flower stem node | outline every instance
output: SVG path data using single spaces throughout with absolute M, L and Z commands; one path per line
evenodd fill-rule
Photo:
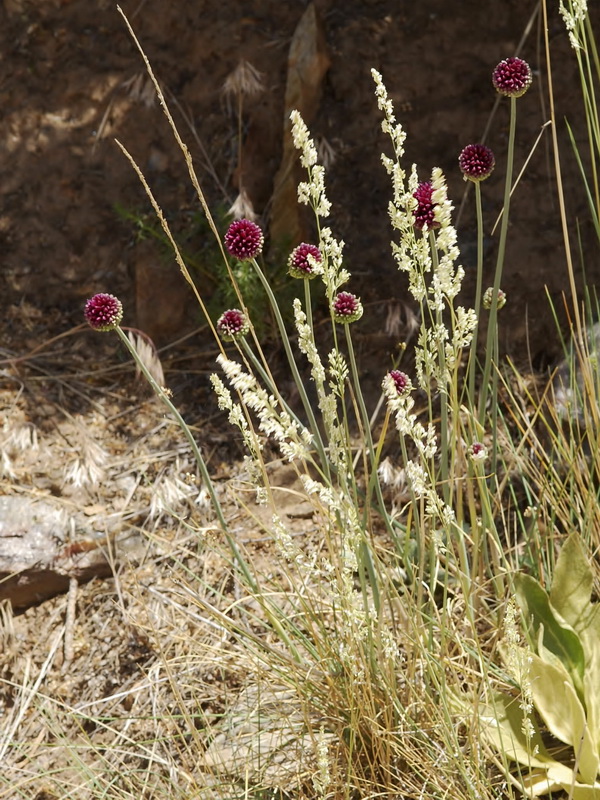
M 483 306 L 486 310 L 490 310 L 492 306 L 493 296 L 493 287 L 489 287 L 484 292 L 482 300 Z M 497 306 L 498 310 L 502 308 L 506 304 L 507 300 L 506 294 L 502 289 L 498 289 Z
M 363 307 L 360 300 L 356 295 L 343 291 L 334 298 L 332 305 L 332 312 L 335 322 L 342 324 L 347 324 L 355 322 L 361 318 L 363 314 Z
M 301 279 L 306 278 L 313 279 L 318 273 L 318 266 L 322 261 L 322 256 L 319 248 L 315 245 L 307 243 L 301 243 L 292 252 L 289 257 L 288 262 L 289 273 L 292 277 Z
M 493 71 L 492 78 L 493 85 L 500 94 L 510 97 L 520 97 L 527 91 L 532 82 L 532 75 L 530 67 L 524 60 L 514 57 L 510 57 L 500 62 Z
M 433 193 L 433 186 L 431 181 L 427 181 L 419 184 L 412 197 L 418 202 L 413 212 L 414 218 L 414 226 L 422 231 L 424 229 L 429 230 L 440 227 L 440 223 L 435 218 L 435 204 L 432 199 Z
M 233 341 L 243 337 L 248 334 L 250 327 L 249 321 L 247 317 L 241 310 L 234 308 L 226 311 L 221 315 L 216 324 L 217 331 L 224 341 Z
M 459 165 L 465 180 L 470 180 L 474 182 L 479 182 L 484 180 L 489 177 L 495 166 L 495 158 L 491 149 L 483 144 L 470 144 L 463 149 L 459 156 Z
M 260 227 L 254 222 L 248 219 L 240 219 L 231 223 L 225 235 L 224 240 L 227 251 L 233 256 L 241 261 L 246 261 L 251 260 L 260 254 L 262 250 L 264 242 L 264 236 Z
M 103 293 L 99 293 L 90 298 L 85 304 L 84 315 L 90 327 L 97 331 L 105 332 L 115 329 L 120 323 L 123 316 L 123 307 L 119 299 L 111 294 Z

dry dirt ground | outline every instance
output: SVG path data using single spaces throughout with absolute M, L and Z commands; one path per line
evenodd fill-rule
M 160 655 L 144 627 L 155 632 L 162 614 L 173 614 L 171 574 L 175 563 L 214 581 L 223 565 L 206 563 L 198 557 L 197 534 L 174 520 L 169 511 L 203 529 L 207 514 L 189 450 L 140 382 L 112 336 L 101 337 L 80 326 L 83 301 L 95 291 L 111 291 L 123 299 L 126 324 L 149 332 L 160 347 L 166 381 L 197 432 L 224 496 L 241 452 L 211 398 L 208 381 L 216 353 L 190 294 L 162 244 L 147 229 L 155 227 L 140 183 L 113 140 L 118 137 L 140 164 L 193 263 L 207 300 L 215 294 L 214 249 L 179 152 L 145 74 L 143 63 L 114 4 L 105 0 L 5 0 L 0 9 L 0 387 L 2 496 L 47 503 L 61 511 L 60 546 L 86 543 L 67 554 L 73 558 L 98 545 L 115 577 L 80 585 L 74 620 L 66 625 L 72 641 L 65 649 L 66 593 L 13 615 L 6 606 L 0 636 L 0 675 L 8 681 L 0 691 L 0 751 L 9 767 L 0 781 L 0 797 L 58 798 L 54 782 L 40 776 L 65 759 L 42 726 L 37 727 L 14 684 L 44 672 L 44 692 L 69 705 L 126 714 L 132 709 L 130 690 L 145 680 Z M 386 211 L 390 188 L 378 155 L 388 145 L 380 131 L 369 68 L 381 71 L 408 135 L 406 163 L 417 162 L 423 180 L 437 164 L 445 170 L 457 210 L 466 276 L 465 301 L 474 290 L 474 207 L 456 166 L 462 146 L 481 139 L 493 113 L 486 141 L 496 152 L 497 170 L 483 189 L 487 232 L 500 210 L 508 119 L 506 102 L 496 107 L 489 74 L 499 60 L 518 51 L 531 64 L 536 82 L 520 103 L 515 165 L 522 166 L 548 116 L 547 78 L 536 4 L 507 0 L 410 3 L 399 0 L 322 0 L 316 3 L 325 71 L 313 106 L 311 127 L 330 163 L 327 177 L 334 233 L 345 240 L 348 265 L 367 309 L 358 341 L 365 379 L 378 383 L 393 354 L 399 331 L 384 330 L 388 312 L 407 300 L 405 284 L 393 268 Z M 213 209 L 228 209 L 242 182 L 267 230 L 271 224 L 273 183 L 282 159 L 285 91 L 291 39 L 308 4 L 267 0 L 173 2 L 125 0 L 122 5 L 154 67 Z M 564 323 L 561 294 L 568 288 L 547 131 L 529 162 L 513 201 L 504 287 L 510 301 L 502 313 L 502 346 L 520 361 L 542 369 L 558 356 L 558 337 L 545 295 L 546 287 Z M 554 6 L 550 23 L 558 120 L 567 118 L 582 132 L 576 66 Z M 578 222 L 586 263 L 577 262 L 577 279 L 597 282 L 600 263 L 574 161 L 561 128 L 565 188 L 570 217 Z M 222 88 L 242 59 L 260 71 L 265 90 L 247 103 L 243 116 L 244 168 L 239 167 L 235 107 Z M 298 507 L 289 512 L 299 532 L 309 524 Z M 495 239 L 488 236 L 486 258 L 490 275 L 494 265 Z M 35 743 L 15 753 L 14 741 Z M 249 542 L 257 559 L 263 545 Z M 240 538 L 257 536 L 245 527 Z

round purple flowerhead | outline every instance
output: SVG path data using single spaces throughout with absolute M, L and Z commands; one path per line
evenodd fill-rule
M 500 94 L 510 97 L 520 97 L 526 92 L 532 82 L 532 74 L 529 65 L 523 59 L 512 57 L 502 61 L 497 65 L 492 74 L 493 85 Z
M 225 341 L 231 341 L 244 336 L 249 332 L 250 325 L 248 319 L 244 313 L 238 309 L 233 308 L 226 311 L 221 315 L 216 324 L 216 327 L 219 334 Z
M 356 295 L 343 291 L 333 299 L 332 309 L 334 320 L 341 324 L 346 324 L 354 322 L 360 319 L 363 313 L 363 308 L 360 300 Z
M 99 293 L 90 298 L 86 303 L 84 309 L 84 315 L 90 327 L 95 330 L 104 332 L 112 330 L 121 322 L 123 315 L 123 308 L 119 299 L 111 294 L 103 293 Z
M 470 144 L 465 147 L 460 154 L 459 159 L 459 165 L 465 179 L 477 182 L 484 180 L 489 177 L 495 166 L 495 158 L 491 149 L 483 144 Z
M 429 230 L 440 227 L 440 223 L 435 220 L 434 213 L 435 205 L 432 200 L 433 188 L 431 181 L 427 181 L 419 184 L 413 195 L 417 202 L 417 205 L 413 212 L 414 218 L 414 226 L 421 230 L 426 227 Z
M 241 261 L 251 260 L 261 253 L 264 242 L 264 237 L 261 228 L 255 223 L 247 219 L 241 219 L 232 222 L 227 231 L 224 238 L 225 245 L 229 253 Z
M 391 380 L 398 395 L 403 396 L 409 393 L 412 389 L 412 385 L 409 377 L 405 373 L 398 370 L 392 370 L 387 374 Z
M 308 257 L 310 256 L 316 261 L 320 263 L 322 260 L 322 256 L 318 247 L 314 244 L 302 243 L 292 251 L 288 260 L 289 273 L 292 277 L 299 278 L 313 278 L 316 274 L 313 266 L 310 262 Z

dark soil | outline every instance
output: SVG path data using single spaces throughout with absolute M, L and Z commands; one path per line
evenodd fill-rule
M 126 307 L 126 323 L 141 325 L 165 345 L 201 321 L 190 292 L 178 278 L 175 263 L 152 237 L 140 242 L 139 225 L 127 218 L 130 214 L 153 225 L 149 205 L 139 181 L 113 140 L 116 136 L 139 162 L 167 215 L 204 274 L 200 284 L 211 295 L 214 252 L 180 154 L 147 79 L 141 59 L 114 4 L 105 0 L 5 0 L 0 16 L 1 103 L 0 200 L 1 303 L 6 321 L 3 345 L 19 355 L 25 349 L 19 308 L 29 309 L 29 343 L 36 343 L 80 323 L 83 300 L 96 290 L 118 293 Z M 497 61 L 518 51 L 530 62 L 536 82 L 519 104 L 516 167 L 519 171 L 549 113 L 541 24 L 533 3 L 430 0 L 417 5 L 399 0 L 321 0 L 317 3 L 330 62 L 311 132 L 329 144 L 335 157 L 327 176 L 334 234 L 345 240 L 348 265 L 366 304 L 365 330 L 377 335 L 385 317 L 383 302 L 408 300 L 404 279 L 394 270 L 386 208 L 391 189 L 380 162 L 380 151 L 389 148 L 380 128 L 369 68 L 380 69 L 408 134 L 406 164 L 417 162 L 423 180 L 435 164 L 444 168 L 458 213 L 458 225 L 466 270 L 465 303 L 473 292 L 474 202 L 457 168 L 457 155 L 465 144 L 482 139 L 496 100 L 489 76 Z M 307 3 L 268 0 L 173 2 L 126 0 L 122 5 L 157 73 L 182 134 L 190 148 L 209 202 L 214 209 L 230 207 L 237 193 L 237 123 L 222 93 L 224 81 L 243 58 L 262 73 L 267 91 L 249 103 L 244 133 L 250 153 L 243 179 L 255 208 L 268 228 L 273 179 L 281 158 L 284 95 L 289 44 Z M 527 337 L 536 366 L 552 361 L 559 348 L 546 290 L 564 322 L 561 295 L 568 287 L 548 128 L 527 168 L 514 197 L 503 287 L 510 301 L 502 313 L 502 343 L 511 354 L 524 354 Z M 600 268 L 585 198 L 562 122 L 565 117 L 583 135 L 582 110 L 576 66 L 556 8 L 552 7 L 550 25 L 554 62 L 554 80 L 568 209 L 576 248 L 575 219 L 579 223 L 588 283 L 594 284 Z M 485 227 L 489 232 L 501 206 L 509 104 L 503 100 L 495 110 L 487 140 L 499 164 L 484 188 Z M 492 280 L 496 238 L 488 237 L 486 270 Z M 395 343 L 389 336 L 382 356 L 388 359 Z

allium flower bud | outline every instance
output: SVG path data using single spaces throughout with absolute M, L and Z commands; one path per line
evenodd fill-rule
M 238 309 L 234 308 L 226 311 L 221 315 L 216 324 L 217 331 L 224 341 L 232 341 L 248 334 L 250 326 L 248 319 L 244 313 Z
M 123 308 L 119 299 L 111 294 L 100 293 L 95 295 L 86 302 L 84 310 L 84 315 L 89 325 L 95 330 L 103 332 L 113 330 L 121 322 L 123 315 Z
M 480 144 L 470 144 L 463 149 L 459 156 L 459 165 L 465 179 L 477 182 L 484 180 L 489 177 L 495 166 L 495 158 L 491 149 L 484 145 Z
M 229 253 L 241 261 L 251 260 L 257 256 L 261 252 L 264 242 L 264 237 L 261 228 L 255 223 L 247 219 L 242 219 L 232 222 L 227 231 L 224 238 L 225 245 Z
M 486 446 L 480 442 L 473 442 L 468 449 L 468 454 L 470 458 L 474 461 L 478 462 L 485 461 L 488 455 Z
M 529 65 L 523 59 L 512 57 L 504 60 L 499 63 L 494 70 L 492 76 L 493 85 L 500 94 L 510 97 L 520 97 L 527 91 L 532 82 L 532 74 Z
M 419 184 L 413 196 L 417 201 L 417 206 L 413 211 L 415 227 L 422 230 L 426 225 L 428 230 L 435 228 L 439 228 L 440 224 L 434 219 L 434 204 L 432 200 L 433 187 L 431 182 L 427 181 Z
M 486 310 L 490 310 L 492 306 L 493 292 L 493 287 L 489 287 L 484 292 L 482 300 L 483 306 Z M 505 292 L 499 288 L 498 292 L 497 303 L 497 310 L 501 309 L 506 303 L 507 299 Z
M 412 385 L 409 377 L 404 372 L 397 370 L 391 370 L 388 374 L 389 378 L 393 381 L 394 386 L 399 396 L 403 396 L 409 393 L 412 389 Z
M 312 278 L 316 276 L 315 270 L 308 258 L 309 255 L 316 261 L 320 263 L 323 259 L 320 251 L 316 245 L 305 243 L 300 243 L 292 252 L 288 260 L 289 273 L 292 277 L 299 278 Z
M 335 321 L 341 324 L 346 324 L 354 322 L 360 319 L 363 313 L 363 308 L 360 299 L 353 294 L 343 291 L 334 298 L 332 306 L 333 316 Z

